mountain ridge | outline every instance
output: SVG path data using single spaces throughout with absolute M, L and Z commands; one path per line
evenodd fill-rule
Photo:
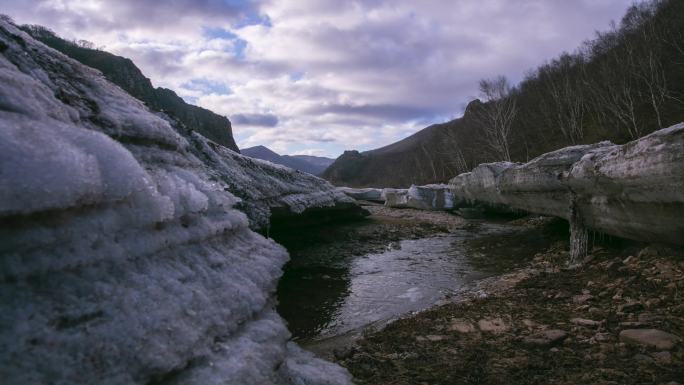
M 319 175 L 335 160 L 328 158 L 303 155 L 281 155 L 262 145 L 242 149 L 242 154 L 251 157 L 268 161 L 314 175 Z

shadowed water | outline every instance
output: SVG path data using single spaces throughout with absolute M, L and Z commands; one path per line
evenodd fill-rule
M 521 235 L 521 227 L 502 224 L 481 223 L 449 234 L 419 239 L 412 239 L 389 243 L 384 251 L 337 259 L 334 252 L 322 255 L 317 247 L 293 247 L 291 251 L 292 260 L 287 265 L 278 290 L 279 305 L 278 311 L 288 322 L 295 339 L 319 339 L 338 335 L 382 321 L 390 320 L 411 312 L 426 309 L 447 296 L 453 295 L 466 288 L 477 280 L 505 272 L 523 264 L 546 242 L 541 234 L 531 234 Z M 493 241 L 521 236 L 519 247 L 508 248 L 500 255 L 483 255 L 471 246 L 466 248 L 465 241 L 483 238 Z M 340 238 L 337 249 L 345 247 L 346 240 Z

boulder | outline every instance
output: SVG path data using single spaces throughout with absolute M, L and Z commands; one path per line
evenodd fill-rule
M 145 105 L 105 79 L 101 74 L 45 46 L 0 18 L 0 300 L 0 366 L 4 384 L 74 383 L 127 384 L 179 383 L 186 384 L 349 384 L 352 380 L 345 369 L 316 358 L 288 342 L 290 334 L 274 307 L 274 292 L 288 253 L 280 246 L 251 230 L 267 224 L 274 207 L 293 213 L 354 203 L 323 180 L 246 158 L 199 135 L 165 114 L 151 112 Z

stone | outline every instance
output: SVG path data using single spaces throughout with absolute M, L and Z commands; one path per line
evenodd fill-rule
M 462 319 L 452 319 L 450 324 L 448 330 L 453 331 L 455 331 L 461 333 L 471 333 L 476 331 L 476 330 L 473 324 L 466 320 Z
M 573 302 L 577 304 L 582 304 L 593 299 L 593 296 L 589 294 L 580 294 L 582 295 L 577 295 L 572 297 Z
M 442 335 L 428 335 L 424 337 L 429 341 L 434 342 L 445 340 L 449 337 Z
M 496 334 L 504 333 L 511 328 L 500 318 L 491 318 L 489 319 L 483 319 L 478 322 L 478 327 L 481 331 L 486 332 L 490 332 Z
M 566 332 L 562 330 L 558 329 L 547 329 L 549 330 L 544 330 L 527 337 L 523 338 L 523 343 L 527 344 L 527 345 L 544 347 L 553 346 L 563 342 L 568 336 Z
M 662 350 L 671 350 L 675 345 L 681 341 L 680 337 L 674 335 L 657 329 L 627 329 L 622 331 L 619 334 L 620 341 L 630 344 L 641 345 L 656 348 Z
M 657 362 L 661 364 L 671 364 L 672 362 L 672 354 L 668 351 L 662 351 L 660 352 L 656 352 L 651 354 L 651 355 L 656 361 Z
M 600 325 L 601 324 L 600 322 L 588 319 L 578 318 L 574 318 L 570 320 L 570 322 L 576 325 L 590 327 L 596 327 Z
M 645 307 L 644 306 L 641 302 L 634 301 L 630 301 L 630 302 L 618 306 L 618 311 L 623 312 L 629 313 L 641 310 Z

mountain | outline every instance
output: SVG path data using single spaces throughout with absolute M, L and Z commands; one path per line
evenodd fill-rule
M 87 66 L 98 69 L 106 78 L 146 104 L 151 109 L 169 114 L 180 121 L 188 128 L 196 131 L 217 143 L 229 148 L 234 151 L 239 152 L 232 134 L 231 122 L 225 117 L 203 108 L 188 104 L 173 91 L 165 88 L 153 88 L 150 79 L 146 78 L 130 59 L 114 55 L 101 50 L 90 48 L 91 44 L 87 42 L 79 44 L 61 38 L 45 27 L 34 25 L 25 25 L 20 28 L 44 44 L 63 53 Z
M 265 160 L 292 168 L 304 172 L 314 175 L 320 175 L 334 160 L 329 158 L 300 155 L 291 156 L 287 155 L 280 155 L 264 146 L 257 146 L 248 148 L 242 150 L 241 153 L 250 157 Z
M 288 157 L 294 158 L 303 160 L 309 163 L 317 166 L 322 168 L 323 170 L 328 167 L 333 163 L 335 159 L 325 157 L 305 155 L 293 155 Z
M 509 88 L 497 78 L 487 84 L 501 85 L 497 97 L 474 100 L 468 106 L 462 118 L 430 126 L 409 137 L 379 149 L 365 152 L 346 151 L 321 175 L 336 185 L 356 187 L 407 187 L 412 184 L 443 182 L 482 163 L 500 161 L 526 162 L 544 153 L 565 147 L 608 140 L 621 144 L 684 120 L 684 22 L 684 1 L 654 1 L 637 3 L 629 8 L 621 22 L 609 32 L 597 33 L 596 39 L 586 42 L 573 53 L 566 53 L 530 72 L 518 86 Z M 490 115 L 505 106 L 514 108 L 515 114 L 504 135 L 492 130 Z

